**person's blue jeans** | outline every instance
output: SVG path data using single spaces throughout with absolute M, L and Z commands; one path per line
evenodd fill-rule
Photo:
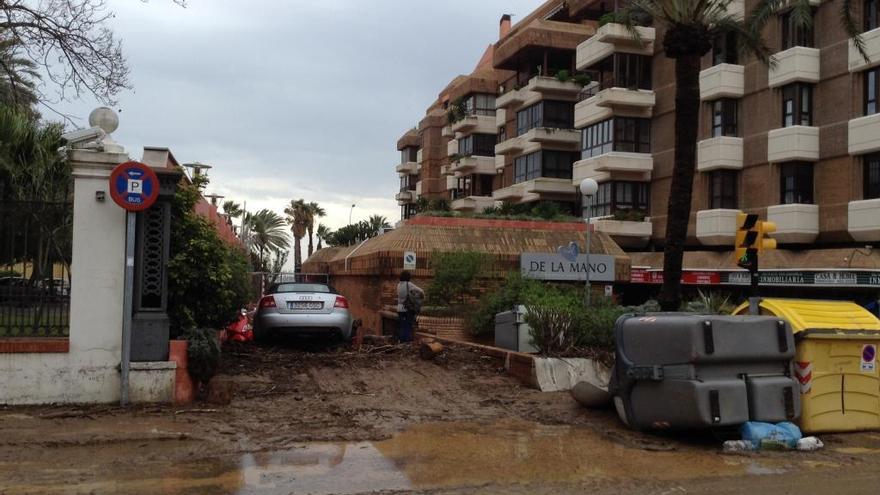
M 406 311 L 404 312 L 399 312 L 399 325 L 398 340 L 401 342 L 411 342 L 413 338 L 412 334 L 414 321 L 414 316 L 412 312 Z

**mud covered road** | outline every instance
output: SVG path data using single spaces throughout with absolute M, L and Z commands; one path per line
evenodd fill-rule
M 363 493 L 669 493 L 753 494 L 758 493 L 873 493 L 880 484 L 880 433 L 822 436 L 828 448 L 818 453 L 767 453 L 737 456 L 720 454 L 720 440 L 709 435 L 681 437 L 644 435 L 623 430 L 612 411 L 589 411 L 578 407 L 566 393 L 542 393 L 522 387 L 500 371 L 493 360 L 465 348 L 450 348 L 434 362 L 422 361 L 410 347 L 300 350 L 292 345 L 266 349 L 248 345 L 225 348 L 222 375 L 236 384 L 231 405 L 149 406 L 124 410 L 113 406 L 79 407 L 0 408 L 0 494 L 84 493 L 191 494 L 212 493 L 300 494 Z

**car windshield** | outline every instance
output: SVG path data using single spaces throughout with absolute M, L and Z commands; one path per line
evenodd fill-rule
M 278 284 L 272 292 L 277 293 L 303 292 L 320 293 L 331 293 L 331 289 L 326 285 L 318 284 L 292 283 Z

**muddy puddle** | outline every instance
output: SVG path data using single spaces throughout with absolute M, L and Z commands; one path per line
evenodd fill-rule
M 681 480 L 705 477 L 780 474 L 793 467 L 784 458 L 724 456 L 704 447 L 657 452 L 626 446 L 603 438 L 591 430 L 562 426 L 548 426 L 518 421 L 511 421 L 488 425 L 473 423 L 429 423 L 416 426 L 385 441 L 374 442 L 293 444 L 286 450 L 217 458 L 206 455 L 200 459 L 163 465 L 160 459 L 147 465 L 97 472 L 73 465 L 55 466 L 28 466 L 31 476 L 17 484 L 0 481 L 0 493 L 150 493 L 173 494 L 202 493 L 279 494 L 349 494 L 385 490 L 405 490 L 520 483 L 563 483 L 593 480 Z M 13 467 L 0 465 L 1 473 Z

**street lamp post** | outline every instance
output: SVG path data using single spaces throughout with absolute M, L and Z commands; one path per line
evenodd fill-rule
M 590 269 L 590 255 L 591 231 L 589 207 L 592 198 L 598 190 L 598 185 L 595 180 L 588 178 L 582 181 L 579 188 L 583 197 L 582 202 L 582 212 L 586 225 L 585 238 L 586 274 L 585 297 L 584 296 L 585 307 L 589 308 L 591 304 Z
M 351 225 L 353 209 L 354 209 L 356 205 L 354 204 L 352 204 L 350 210 L 349 220 L 348 225 Z

